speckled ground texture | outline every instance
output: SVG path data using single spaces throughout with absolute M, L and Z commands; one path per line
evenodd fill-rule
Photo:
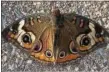
M 44 64 L 34 60 L 31 56 L 29 56 L 27 52 L 22 49 L 15 46 L 10 43 L 4 41 L 3 37 L 2 39 L 2 72 L 109 72 L 109 45 L 98 49 L 93 52 L 92 52 L 88 55 L 82 58 L 75 61 L 71 61 L 63 64 Z M 16 20 L 23 17 L 24 16 L 36 13 L 49 13 L 53 5 L 54 6 L 58 6 L 62 13 L 66 13 L 75 12 L 78 14 L 85 16 L 94 20 L 104 27 L 109 31 L 109 2 L 73 2 L 30 2 L 32 1 L 26 2 L 8 2 L 2 1 L 1 8 L 1 16 L 2 30 L 12 23 Z

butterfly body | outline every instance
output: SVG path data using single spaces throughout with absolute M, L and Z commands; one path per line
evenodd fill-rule
M 39 15 L 41 16 L 35 15 L 37 16 L 31 16 L 24 18 L 21 19 L 14 23 L 9 27 L 4 30 L 3 33 L 4 38 L 9 41 L 12 42 L 12 41 L 16 43 L 23 48 L 28 50 L 29 53 L 36 59 L 41 60 L 39 61 L 52 62 L 60 62 L 58 63 L 66 62 L 71 60 L 75 60 L 83 55 L 81 54 L 87 52 L 88 52 L 93 49 L 93 47 L 97 45 L 98 43 L 102 44 L 101 43 L 105 42 L 105 33 L 106 33 L 102 27 L 98 24 L 90 19 L 86 18 L 86 17 L 71 13 L 67 14 L 61 14 L 59 10 L 56 10 L 51 13 L 53 14 L 43 15 Z

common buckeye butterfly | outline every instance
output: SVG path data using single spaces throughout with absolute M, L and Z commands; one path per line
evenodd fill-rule
M 33 16 L 30 16 L 20 19 L 14 23 L 10 26 L 5 29 L 4 30 L 2 33 L 3 36 L 6 40 L 18 45 L 29 51 L 28 52 L 34 57 L 34 58 L 40 60 L 40 61 L 51 62 L 61 63 L 64 62 L 77 59 L 78 58 L 85 54 L 89 53 L 91 51 L 95 48 L 95 46 L 99 45 L 105 42 L 105 37 L 107 37 L 109 36 L 108 32 L 97 23 L 93 21 L 92 20 L 74 13 L 69 13 L 61 14 L 59 10 L 57 9 L 52 12 L 52 13 L 47 15 L 45 14 L 37 14 Z

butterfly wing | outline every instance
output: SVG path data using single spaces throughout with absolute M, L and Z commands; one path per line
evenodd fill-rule
M 96 49 L 94 48 L 102 44 L 106 43 L 106 41 L 105 37 L 108 37 L 109 39 L 109 33 L 102 27 L 97 23 L 94 21 L 92 21 L 92 20 L 80 15 L 72 13 L 69 14 L 63 14 L 64 19 L 62 25 L 63 23 L 63 28 L 59 28 L 59 30 L 57 32 L 59 36 L 58 38 L 59 40 L 59 45 L 57 46 L 61 47 L 59 49 L 59 54 L 57 60 L 57 62 L 63 62 L 76 59 L 79 57 L 80 57 L 86 53 L 88 53 L 93 50 Z M 61 55 L 62 57 L 62 58 L 60 57 Z
M 2 35 L 6 40 L 11 42 L 15 45 L 20 46 L 27 50 L 28 50 L 29 53 L 36 59 L 38 59 L 42 61 L 52 61 L 50 62 L 54 61 L 54 57 L 52 51 L 53 51 L 52 47 L 53 49 L 53 44 L 50 42 L 53 42 L 54 38 L 53 39 L 55 29 L 54 28 L 51 24 L 49 15 L 48 16 L 40 14 L 40 16 L 38 15 L 34 15 L 26 17 L 23 18 L 17 21 L 10 26 L 5 29 L 4 30 L 2 33 Z

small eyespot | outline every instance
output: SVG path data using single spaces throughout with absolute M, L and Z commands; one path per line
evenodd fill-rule
M 14 30 L 11 26 L 10 30 L 15 36 L 18 32 L 15 28 Z
M 52 52 L 49 50 L 48 49 L 45 53 L 45 54 L 48 58 L 52 57 Z
M 36 52 L 37 52 L 41 51 L 42 47 L 42 43 L 40 42 L 39 42 L 35 45 L 34 50 Z
M 13 30 L 12 32 L 14 35 L 18 33 L 18 31 L 17 30 Z
M 64 58 L 65 56 L 65 52 L 63 51 L 62 50 L 59 54 L 59 58 Z
M 94 35 L 98 38 L 99 38 L 103 35 L 97 33 Z
M 80 44 L 82 46 L 86 46 L 90 44 L 90 38 L 88 36 L 84 35 L 81 39 Z
M 77 53 L 77 49 L 75 47 L 74 41 L 71 41 L 70 46 L 69 47 L 71 52 L 73 53 Z
M 31 43 L 32 42 L 31 37 L 28 33 L 24 34 L 22 37 L 22 41 L 25 43 Z

